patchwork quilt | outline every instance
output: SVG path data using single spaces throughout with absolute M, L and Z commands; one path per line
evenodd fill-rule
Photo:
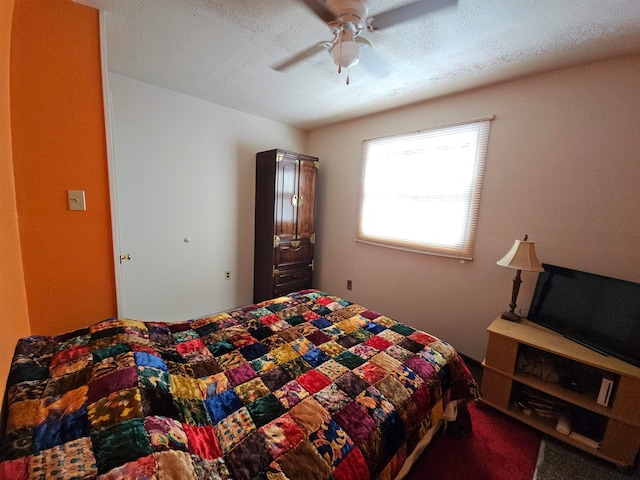
M 0 448 L 0 479 L 206 479 L 349 480 L 394 478 L 411 450 L 449 402 L 471 398 L 475 384 L 463 361 L 448 343 L 351 302 L 316 290 L 305 290 L 262 303 L 188 321 L 172 322 L 145 322 L 127 319 L 110 319 L 59 337 L 35 336 L 21 339 L 16 348 L 6 390 Z

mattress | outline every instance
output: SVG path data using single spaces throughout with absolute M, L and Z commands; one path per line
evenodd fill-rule
M 444 341 L 364 307 L 317 290 L 304 290 L 265 302 L 191 320 L 175 322 L 151 322 L 128 319 L 109 319 L 61 336 L 31 336 L 17 342 L 5 393 L 0 450 L 0 478 L 23 479 L 93 478 L 108 479 L 311 479 L 390 479 L 397 476 L 411 453 L 440 420 L 445 409 L 474 397 L 476 383 L 454 348 Z

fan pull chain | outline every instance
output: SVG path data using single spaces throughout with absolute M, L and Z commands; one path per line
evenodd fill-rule
M 341 74 L 342 70 L 342 54 L 343 38 L 340 39 L 339 48 L 340 48 L 339 52 L 338 73 Z M 346 85 L 349 85 L 350 81 L 350 75 L 349 77 L 350 72 L 350 68 L 347 68 L 347 72 Z M 342 31 L 340 36 L 344 37 L 345 32 L 343 31 Z

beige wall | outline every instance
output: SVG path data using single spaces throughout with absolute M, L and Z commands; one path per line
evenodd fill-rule
M 9 76 L 10 78 L 10 59 L 11 28 L 14 0 L 2 0 L 0 4 L 0 333 L 0 398 L 3 397 L 6 378 L 8 374 L 11 360 L 17 339 L 29 335 L 30 331 L 27 308 L 18 225 L 18 219 L 15 195 L 11 133 Z
M 509 303 L 514 272 L 495 264 L 515 240 L 527 233 L 534 242 L 541 261 L 640 282 L 640 220 L 635 212 L 640 204 L 640 87 L 640 55 L 560 70 L 413 106 L 310 132 L 308 152 L 321 158 L 322 166 L 319 179 L 317 287 L 358 302 L 437 335 L 476 360 L 483 360 L 487 326 Z M 497 118 L 492 122 L 474 261 L 468 262 L 398 251 L 354 242 L 362 139 L 492 115 Z M 525 272 L 517 308 L 529 307 L 536 274 Z M 346 279 L 353 280 L 353 291 L 346 291 Z

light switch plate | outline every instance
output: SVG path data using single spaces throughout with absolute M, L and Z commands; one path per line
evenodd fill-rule
M 85 192 L 81 190 L 67 190 L 68 202 L 68 206 L 69 210 L 78 210 L 82 211 L 86 210 Z

